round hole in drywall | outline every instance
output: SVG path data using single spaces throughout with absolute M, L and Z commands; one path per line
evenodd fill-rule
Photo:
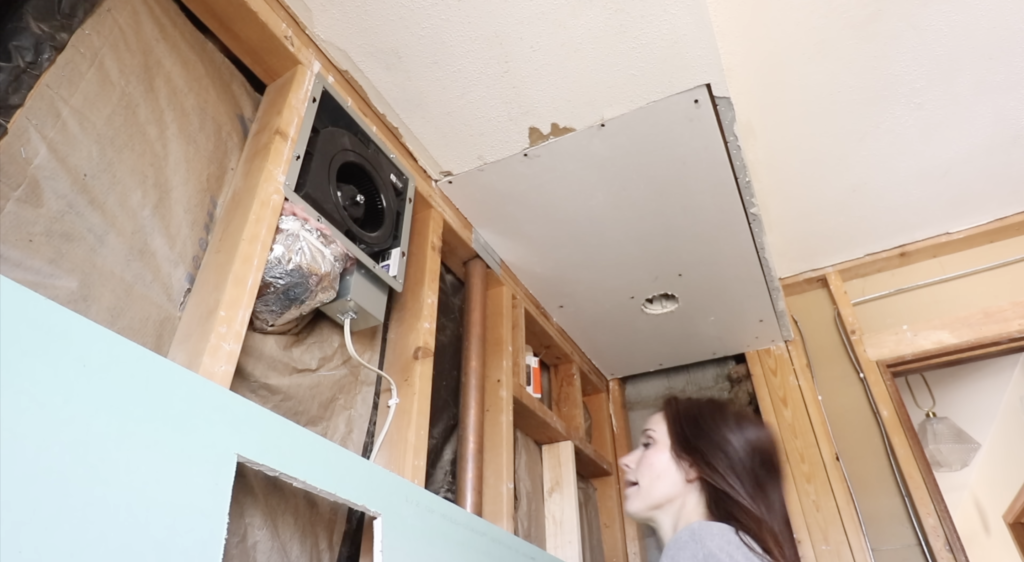
M 679 298 L 674 294 L 670 292 L 663 292 L 645 298 L 641 306 L 643 312 L 653 315 L 658 315 L 673 311 L 679 307 Z

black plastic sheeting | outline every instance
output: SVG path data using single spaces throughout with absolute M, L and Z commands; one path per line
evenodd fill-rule
M 426 473 L 426 490 L 454 503 L 456 491 L 456 470 L 462 358 L 463 329 L 464 285 L 448 267 L 443 267 L 440 279 L 430 415 Z
M 40 77 L 65 47 L 74 32 L 97 6 L 100 0 L 16 0 L 0 3 L 0 103 L 0 139 L 5 136 L 10 122 L 14 115 L 23 104 Z

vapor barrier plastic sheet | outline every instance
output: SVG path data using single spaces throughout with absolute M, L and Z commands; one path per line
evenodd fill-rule
M 260 100 L 236 69 L 189 22 L 171 0 L 105 0 L 79 28 L 64 51 L 42 77 L 0 144 L 0 273 L 159 354 L 166 355 L 178 323 L 181 306 L 202 261 L 213 226 Z

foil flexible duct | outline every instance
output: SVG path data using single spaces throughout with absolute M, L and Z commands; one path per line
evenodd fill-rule
M 253 330 L 259 332 L 277 332 L 291 329 L 307 315 L 336 297 L 342 272 L 356 262 L 355 257 L 333 238 L 319 231 L 305 221 L 295 216 L 283 216 L 279 219 L 278 226 L 263 275 L 252 315 Z

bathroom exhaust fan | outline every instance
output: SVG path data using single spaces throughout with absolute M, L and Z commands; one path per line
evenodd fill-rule
M 321 74 L 314 81 L 292 162 L 285 179 L 285 197 L 327 226 L 335 238 L 357 257 L 358 263 L 343 274 L 337 298 L 320 309 L 341 324 L 349 317 L 354 331 L 382 323 L 390 288 L 401 292 L 404 282 L 415 187 L 413 179 L 360 116 L 348 110 L 350 103 Z

